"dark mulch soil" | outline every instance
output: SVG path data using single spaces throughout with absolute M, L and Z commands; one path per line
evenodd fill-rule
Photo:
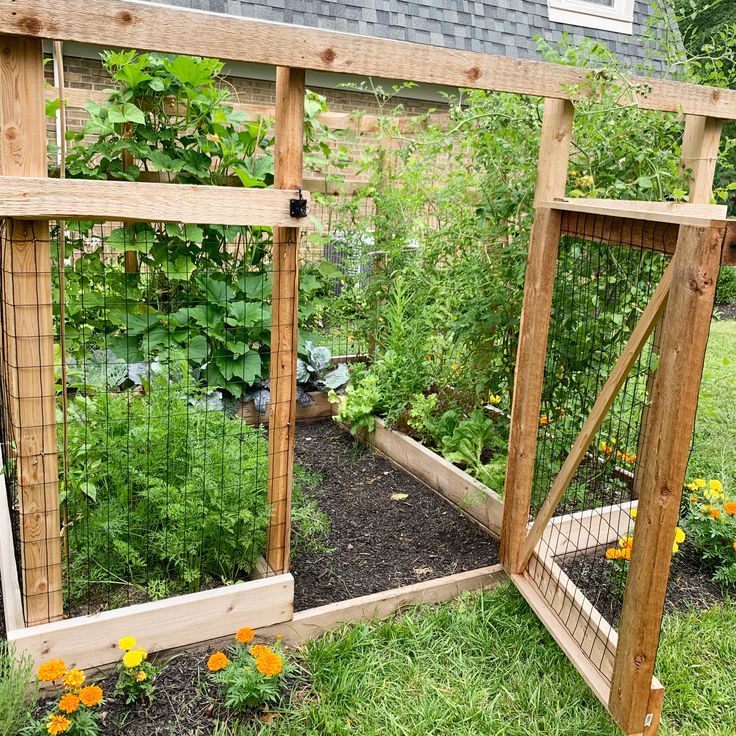
M 393 467 L 387 460 L 362 448 L 347 431 L 329 420 L 297 426 L 296 459 L 299 464 L 323 476 L 313 494 L 321 510 L 329 516 L 331 531 L 325 546 L 333 550 L 327 553 L 301 552 L 293 559 L 292 570 L 295 580 L 295 607 L 300 610 L 494 564 L 498 561 L 498 543 L 425 485 Z M 408 494 L 402 500 L 391 499 L 394 494 Z
M 696 553 L 685 545 L 681 552 L 673 556 L 665 606 L 665 612 L 685 611 L 694 609 L 705 610 L 722 601 L 726 590 L 712 580 L 712 573 L 701 566 Z M 604 550 L 597 553 L 562 561 L 561 566 L 570 578 L 582 591 L 608 622 L 617 627 L 619 621 L 623 600 L 612 588 L 608 574 L 612 564 L 604 558 Z M 736 593 L 736 588 L 730 594 Z
M 719 304 L 715 305 L 714 314 L 714 318 L 718 320 L 736 320 L 736 303 L 732 304 Z
M 220 704 L 217 687 L 208 681 L 205 663 L 210 652 L 178 655 L 170 659 L 162 658 L 151 660 L 163 666 L 155 681 L 155 697 L 153 703 L 126 705 L 121 698 L 113 695 L 117 676 L 113 674 L 96 681 L 103 689 L 108 699 L 98 710 L 100 721 L 100 733 L 106 736 L 209 736 L 215 732 L 219 720 L 227 720 L 231 727 L 238 722 L 267 721 L 275 716 L 264 709 L 256 709 L 235 717 Z M 294 700 L 306 696 L 309 687 L 302 674 L 288 681 L 286 699 Z M 55 701 L 48 699 L 40 702 L 36 714 L 38 718 L 44 717 Z

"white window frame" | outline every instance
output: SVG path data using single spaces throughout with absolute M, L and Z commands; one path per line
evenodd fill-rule
M 633 21 L 635 0 L 614 0 L 614 4 L 610 7 L 585 0 L 547 0 L 550 21 L 593 29 L 606 30 L 629 35 L 633 35 Z

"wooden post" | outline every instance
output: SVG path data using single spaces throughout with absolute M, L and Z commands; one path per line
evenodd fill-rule
M 658 714 L 651 711 L 649 701 L 674 540 L 697 406 L 699 390 L 726 227 L 682 225 L 673 260 L 673 281 L 667 308 L 662 324 L 660 357 L 650 404 L 647 433 L 644 439 L 637 474 L 639 501 L 633 549 L 619 630 L 619 638 L 613 674 L 609 707 L 611 714 L 627 734 L 644 732 L 647 716 L 657 718 Z
M 723 124 L 722 120 L 693 115 L 686 115 L 680 165 L 683 172 L 689 169 L 692 173 L 689 201 L 696 204 L 710 204 L 712 197 L 713 184 L 717 162 Z M 643 407 L 640 425 L 640 432 L 637 450 L 637 457 L 641 457 L 644 438 L 648 434 L 649 406 L 648 400 Z M 652 350 L 655 355 L 659 354 L 661 346 L 661 318 L 653 333 Z M 653 391 L 655 371 L 651 371 L 647 379 L 646 396 L 651 397 Z M 634 485 L 634 498 L 638 497 L 638 486 Z
M 290 560 L 291 504 L 296 416 L 296 383 L 298 283 L 299 228 L 279 228 L 274 229 L 273 260 L 273 292 L 270 375 L 268 497 L 271 508 L 271 519 L 268 533 L 266 559 L 269 565 L 277 574 L 288 572 Z M 301 185 L 303 169 L 303 143 L 305 72 L 301 69 L 278 67 L 276 79 L 275 146 L 275 187 L 281 189 L 295 189 Z
M 501 560 L 507 572 L 517 574 L 522 572 L 519 556 L 526 533 L 531 499 L 549 323 L 560 235 L 561 212 L 538 208 L 531 234 L 513 392 L 509 453 L 504 490 L 504 513 L 501 537 Z M 549 201 L 565 195 L 574 110 L 569 101 L 550 98 L 545 101 L 535 198 L 535 202 Z
M 60 527 L 55 406 L 54 350 L 49 229 L 47 222 L 6 220 L 2 246 L 2 317 L 5 394 L 8 399 L 7 415 L 10 425 L 7 439 L 15 443 L 15 479 L 17 484 L 22 568 L 22 590 L 27 626 L 58 620 L 63 616 Z M 46 177 L 47 171 L 43 61 L 41 40 L 1 36 L 0 44 L 0 175 Z

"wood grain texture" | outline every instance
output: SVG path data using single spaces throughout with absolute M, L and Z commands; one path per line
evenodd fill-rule
M 389 618 L 404 608 L 421 604 L 433 604 L 449 601 L 468 590 L 489 589 L 508 579 L 500 564 L 439 578 L 302 611 L 295 613 L 292 620 L 276 626 L 256 630 L 257 635 L 267 637 L 282 635 L 285 642 L 295 646 L 332 630 L 343 624 Z
M 498 494 L 439 455 L 403 433 L 387 428 L 382 420 L 375 417 L 375 432 L 368 434 L 363 432 L 359 433 L 359 439 L 378 452 L 404 471 L 410 474 L 456 505 L 463 513 L 475 521 L 496 538 L 500 536 L 503 511 L 503 501 Z
M 457 87 L 486 89 L 547 97 L 567 98 L 575 94 L 573 88 L 589 79 L 590 70 L 406 42 L 334 32 L 139 2 L 117 0 L 0 0 L 0 33 L 94 44 L 107 48 L 127 48 L 214 57 L 223 59 L 364 76 L 382 77 Z M 654 78 L 632 78 L 622 101 L 642 108 L 711 116 L 729 119 L 736 118 L 736 92 Z
M 614 245 L 638 248 L 671 255 L 675 250 L 680 226 L 672 223 L 660 223 L 626 217 L 619 214 L 613 215 L 589 214 L 564 211 L 561 220 L 561 234 L 574 237 Z
M 563 211 L 595 215 L 610 215 L 651 222 L 655 222 L 709 226 L 716 221 L 724 221 L 727 216 L 727 207 L 723 205 L 699 204 L 664 202 L 649 202 L 622 200 L 590 199 L 582 198 L 574 199 L 557 198 L 553 200 L 541 201 L 539 206 Z
M 608 377 L 552 485 L 522 546 L 518 563 L 523 567 L 529 559 L 572 480 L 619 392 L 629 377 L 630 371 L 638 359 L 645 345 L 666 307 L 673 278 L 673 264 L 670 263 L 624 347 L 616 363 Z
M 281 226 L 293 226 L 300 221 L 289 215 L 289 201 L 296 196 L 296 190 L 266 189 L 252 189 L 213 186 L 62 179 L 25 178 L 4 176 L 0 178 L 0 216 L 42 220 L 85 218 L 95 220 L 161 222 L 177 222 L 198 224 Z
M 694 115 L 687 115 L 685 119 L 685 126 L 681 157 L 681 166 L 683 171 L 690 170 L 692 175 L 689 197 L 690 203 L 698 203 L 707 204 L 711 202 L 714 179 L 720 145 L 723 121 L 717 118 Z
M 51 270 L 48 224 L 21 220 L 6 220 L 2 243 L 2 323 L 4 348 L 4 380 L 9 404 L 4 410 L 4 420 L 8 426 L 8 439 L 13 441 L 20 521 L 22 584 L 25 619 L 28 625 L 58 620 L 63 614 L 56 422 Z M 46 139 L 42 48 L 40 40 L 0 37 L 0 176 L 15 177 L 25 176 L 46 177 Z
M 268 498 L 271 508 L 271 516 L 268 533 L 266 559 L 271 568 L 280 573 L 288 572 L 290 563 L 291 507 L 296 419 L 296 385 L 298 285 L 299 229 L 295 227 L 275 229 L 274 236 L 272 277 L 273 291 L 270 371 Z M 275 187 L 294 189 L 300 186 L 303 164 L 305 72 L 301 69 L 278 67 L 276 78 Z
M 230 636 L 245 623 L 254 628 L 263 627 L 289 620 L 293 612 L 293 577 L 287 574 L 172 598 L 160 601 L 135 605 L 94 615 L 84 616 L 10 632 L 7 639 L 20 650 L 32 656 L 36 664 L 51 658 L 62 658 L 67 664 L 86 669 L 108 665 L 121 659 L 117 642 L 121 637 L 135 633 L 139 644 L 151 652 L 180 648 L 208 639 Z
M 636 486 L 640 490 L 635 542 L 632 553 L 620 626 L 620 644 L 615 666 L 609 707 L 614 718 L 625 731 L 635 733 L 643 730 L 649 693 L 649 686 L 655 663 L 665 596 L 682 491 L 690 448 L 724 234 L 724 228 L 706 228 L 686 225 L 681 227 L 679 243 L 672 262 L 673 278 L 667 309 L 663 319 L 659 362 L 650 403 L 647 431 L 637 463 Z

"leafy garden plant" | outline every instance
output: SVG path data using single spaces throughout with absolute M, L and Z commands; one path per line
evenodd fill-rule
M 237 645 L 226 652 L 220 651 L 214 653 L 207 659 L 207 667 L 211 674 L 211 680 L 220 686 L 224 705 L 235 712 L 239 712 L 276 702 L 281 694 L 285 679 L 291 670 L 291 666 L 284 652 L 279 639 L 273 647 L 262 644 L 249 645 L 254 638 L 254 631 L 248 627 L 243 627 L 236 634 Z
M 736 584 L 736 499 L 726 491 L 721 481 L 715 478 L 708 479 L 697 478 L 688 485 L 689 495 L 687 509 L 683 522 L 693 546 L 701 556 L 705 564 L 713 570 L 715 580 L 723 584 L 732 585 Z
M 38 695 L 37 689 L 28 685 L 31 680 L 33 672 L 33 661 L 29 655 L 17 653 L 14 646 L 6 641 L 0 641 L 0 736 L 16 736 L 32 719 L 33 711 L 37 701 Z
M 123 652 L 120 662 L 116 666 L 118 676 L 115 688 L 115 693 L 123 697 L 125 703 L 129 704 L 144 700 L 149 704 L 153 701 L 154 691 L 154 681 L 159 669 L 148 660 L 148 652 L 144 649 L 138 648 L 136 639 L 130 635 L 119 639 L 118 646 Z
M 38 680 L 54 686 L 57 692 L 57 700 L 44 717 L 21 730 L 22 736 L 57 736 L 62 733 L 71 736 L 96 736 L 99 732 L 99 708 L 104 702 L 104 694 L 102 688 L 95 684 L 85 684 L 86 677 L 84 672 L 76 668 L 68 668 L 62 659 L 51 659 L 41 665 L 38 670 Z

